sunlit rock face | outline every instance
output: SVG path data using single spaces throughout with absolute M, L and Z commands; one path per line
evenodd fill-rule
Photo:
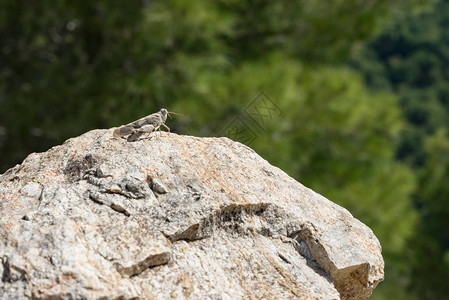
M 152 133 L 149 137 L 131 142 L 121 138 L 114 138 L 112 129 L 91 131 L 43 153 L 29 155 L 24 162 L 0 176 L 0 299 L 291 299 L 366 299 L 384 276 L 380 244 L 370 229 L 352 216 L 348 211 L 309 189 L 263 159 L 248 147 L 225 138 L 202 138 L 164 133 Z

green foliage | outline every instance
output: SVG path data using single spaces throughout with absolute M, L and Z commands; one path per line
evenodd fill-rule
M 449 89 L 446 83 L 449 78 L 447 70 L 449 63 L 449 53 L 447 49 L 449 45 L 449 17 L 447 13 L 449 9 L 449 2 L 440 0 L 433 9 L 424 13 L 412 16 L 405 15 L 389 27 L 367 47 L 356 55 L 355 64 L 364 74 L 369 85 L 378 89 L 388 89 L 397 93 L 401 98 L 400 102 L 409 124 L 410 128 L 400 142 L 398 154 L 399 158 L 407 161 L 416 166 L 424 164 L 424 155 L 422 147 L 426 135 L 434 133 L 438 128 L 449 126 Z
M 426 157 L 426 162 L 420 173 L 420 188 L 417 192 L 416 197 L 421 208 L 420 212 L 422 216 L 422 225 L 420 229 L 412 243 L 416 248 L 418 252 L 413 261 L 414 270 L 413 283 L 414 287 L 419 291 L 423 299 L 438 299 L 449 293 L 449 286 L 446 284 L 449 277 L 449 230 L 449 221 L 448 217 L 449 213 L 449 204 L 447 200 L 449 197 L 449 189 L 447 182 L 449 175 L 449 140 L 445 129 L 440 129 L 433 135 L 426 138 L 424 146 Z M 429 281 L 432 285 L 432 289 L 428 288 Z
M 406 117 L 407 124 L 398 141 L 397 157 L 412 166 L 418 176 L 416 192 L 412 195 L 420 216 L 413 237 L 409 240 L 407 256 L 410 262 L 410 279 L 407 283 L 420 299 L 446 299 L 449 291 L 447 284 L 449 280 L 449 243 L 448 222 L 449 210 L 447 201 L 449 194 L 447 183 L 449 176 L 449 143 L 447 129 L 449 125 L 449 89 L 447 85 L 449 78 L 448 68 L 449 64 L 449 1 L 438 1 L 432 9 L 416 15 L 405 14 L 366 47 L 362 49 L 355 57 L 353 65 L 363 73 L 368 84 L 376 90 L 389 90 L 400 96 L 400 106 Z
M 415 0 L 411 1 L 398 0 L 394 1 L 382 0 L 368 2 L 364 1 L 329 0 L 323 1 L 301 0 L 295 1 L 285 0 L 277 1 L 255 0 L 248 1 L 234 0 L 221 0 L 223 7 L 235 17 L 235 24 L 233 36 L 228 39 L 233 49 L 232 54 L 237 57 L 248 57 L 252 58 L 262 56 L 267 52 L 280 49 L 287 54 L 296 56 L 301 59 L 321 63 L 337 63 L 346 58 L 356 43 L 370 37 L 381 29 L 386 20 L 397 11 L 419 10 L 428 5 L 430 1 Z
M 86 3 L 71 4 L 63 2 L 42 1 L 29 3 L 24 1 L 2 1 L 0 5 L 1 19 L 0 36 L 2 41 L 0 83 L 0 125 L 7 130 L 0 138 L 1 159 L 0 164 L 2 170 L 14 163 L 19 163 L 29 152 L 46 150 L 49 146 L 59 143 L 64 139 L 92 128 L 104 125 L 111 116 L 109 110 L 113 100 L 126 95 L 119 86 L 120 78 L 126 78 L 129 74 L 126 65 L 126 46 L 132 43 L 135 32 L 135 26 L 140 14 L 140 7 L 127 3 L 121 5 L 98 2 L 90 5 Z

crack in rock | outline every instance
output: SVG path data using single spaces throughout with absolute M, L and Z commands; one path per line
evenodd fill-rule
M 124 205 L 111 201 L 110 199 L 99 193 L 94 191 L 90 191 L 88 195 L 88 198 L 98 204 L 108 206 L 114 210 L 118 212 L 123 214 L 128 217 L 130 216 L 130 213 Z
M 150 268 L 166 264 L 171 261 L 171 254 L 168 250 L 160 253 L 154 254 L 147 257 L 143 260 L 139 262 L 125 266 L 119 263 L 115 262 L 113 264 L 116 269 L 122 276 L 126 276 L 130 277 L 138 275 L 147 269 Z
M 137 276 L 147 269 L 166 264 L 172 260 L 172 256 L 170 247 L 171 243 L 163 234 L 157 233 L 144 237 L 128 234 L 120 238 L 113 243 L 118 248 L 115 254 L 121 257 L 112 261 L 115 268 L 122 276 L 129 277 Z M 139 244 L 139 248 L 134 247 L 135 244 Z
M 260 216 L 267 208 L 271 204 L 258 203 L 260 204 L 237 205 L 233 204 L 224 206 L 204 217 L 198 221 L 174 232 L 168 231 L 164 231 L 164 235 L 173 242 L 180 240 L 193 241 L 203 239 L 212 236 L 213 233 L 218 230 L 223 230 L 234 233 L 243 234 L 255 230 L 247 219 L 250 219 L 254 216 Z
M 224 206 L 198 221 L 172 233 L 163 232 L 170 241 L 175 242 L 180 240 L 184 240 L 189 242 L 211 237 L 215 231 L 224 230 L 233 234 L 243 235 L 252 232 L 256 232 L 267 237 L 288 239 L 298 253 L 306 259 L 307 263 L 317 274 L 335 282 L 335 286 L 339 292 L 345 295 L 356 294 L 360 293 L 360 289 L 355 292 L 350 292 L 354 287 L 354 276 L 358 278 L 362 286 L 366 286 L 375 284 L 368 282 L 369 269 L 369 265 L 363 264 L 340 269 L 335 264 L 329 256 L 327 249 L 320 243 L 319 232 L 315 225 L 309 222 L 299 223 L 292 218 L 285 217 L 290 215 L 281 208 L 269 203 L 258 203 L 260 204 L 236 205 L 235 204 Z M 279 218 L 280 222 L 275 221 L 273 216 L 283 215 L 283 218 Z M 280 253 L 279 257 L 286 262 L 290 263 L 288 259 Z M 271 216 L 265 216 L 264 212 L 269 212 Z

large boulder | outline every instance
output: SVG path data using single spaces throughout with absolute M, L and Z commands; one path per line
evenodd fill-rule
M 344 209 L 304 186 L 242 144 L 223 138 L 202 138 L 164 133 L 153 133 L 151 138 L 130 142 L 121 138 L 113 138 L 111 129 L 91 131 L 42 153 L 32 153 L 23 162 L 0 176 L 0 299 L 311 299 L 367 299 L 383 277 L 383 263 L 380 244 L 371 230 Z

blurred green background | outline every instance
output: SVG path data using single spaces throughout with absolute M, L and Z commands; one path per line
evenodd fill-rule
M 20 162 L 31 152 L 44 151 L 68 138 L 96 128 L 107 128 L 127 123 L 164 107 L 190 117 L 176 117 L 167 123 L 175 133 L 202 136 L 215 136 L 226 133 L 238 116 L 255 137 L 250 146 L 266 159 L 309 187 L 347 208 L 355 216 L 371 227 L 381 242 L 386 263 L 386 278 L 374 292 L 372 299 L 449 299 L 449 67 L 449 1 L 399 0 L 292 0 L 144 1 L 41 1 L 1 0 L 0 5 L 0 174 Z M 261 91 L 278 108 L 259 126 L 246 113 Z

